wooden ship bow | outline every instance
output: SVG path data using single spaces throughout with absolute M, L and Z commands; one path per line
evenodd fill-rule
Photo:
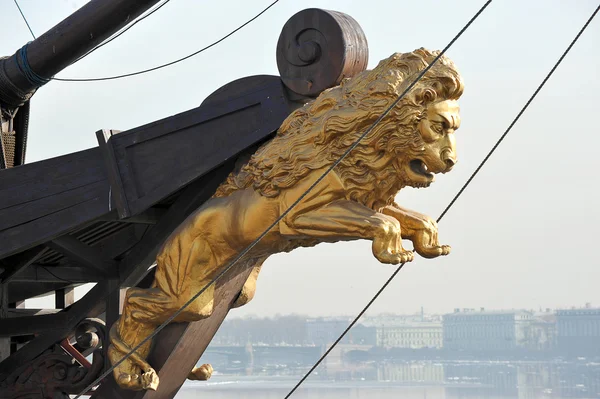
M 285 118 L 325 90 L 366 69 L 368 50 L 365 36 L 357 22 L 343 13 L 316 9 L 304 10 L 291 17 L 283 27 L 275 53 L 280 76 L 250 76 L 228 83 L 206 98 L 199 107 L 126 131 L 98 130 L 96 147 L 26 165 L 25 160 L 29 106 L 32 95 L 55 75 L 158 1 L 93 0 L 64 21 L 11 56 L 0 60 L 0 103 L 2 110 L 0 183 L 0 398 L 66 398 L 83 390 L 111 366 L 107 355 L 109 330 L 121 314 L 125 290 L 130 287 L 148 288 L 154 280 L 154 264 L 160 247 L 185 219 L 213 196 L 217 187 L 264 143 L 271 140 Z M 252 269 L 241 263 L 217 280 L 212 315 L 199 321 L 172 323 L 158 333 L 146 359 L 160 377 L 158 390 L 133 391 L 120 388 L 110 373 L 89 392 L 94 398 L 174 398 L 236 300 Z M 25 299 L 55 293 L 55 309 L 24 309 Z M 96 283 L 80 300 L 74 302 L 73 287 L 86 283 Z

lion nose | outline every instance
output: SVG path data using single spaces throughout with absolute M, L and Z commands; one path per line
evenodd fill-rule
M 456 158 L 454 154 L 451 150 L 447 149 L 443 151 L 442 150 L 441 158 L 444 163 L 445 163 L 446 167 L 445 173 L 451 170 L 457 162 Z

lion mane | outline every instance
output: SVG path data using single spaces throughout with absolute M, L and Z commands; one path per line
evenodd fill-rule
M 352 78 L 344 79 L 340 85 L 326 90 L 315 99 L 289 115 L 278 130 L 274 138 L 261 146 L 245 165 L 238 171 L 233 171 L 215 193 L 214 197 L 226 197 L 238 190 L 251 188 L 265 197 L 277 197 L 281 191 L 291 187 L 314 170 L 329 167 L 343 155 L 353 144 L 409 86 L 428 65 L 439 55 L 439 51 L 431 51 L 421 48 L 409 53 L 396 53 L 380 62 L 376 68 L 365 71 Z M 434 101 L 459 99 L 464 89 L 464 84 L 453 62 L 443 55 L 404 97 L 334 169 L 344 184 L 347 198 L 377 210 L 393 202 L 395 194 L 403 187 L 410 185 L 407 175 L 400 167 L 401 161 L 417 156 L 422 152 L 424 143 L 417 129 L 418 122 L 423 118 L 427 105 Z

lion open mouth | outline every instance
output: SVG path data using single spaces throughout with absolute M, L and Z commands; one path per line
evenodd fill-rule
M 423 176 L 429 179 L 433 179 L 434 175 L 433 173 L 429 172 L 428 168 L 424 161 L 423 161 L 419 159 L 415 159 L 409 162 L 409 164 L 411 169 L 415 174 Z

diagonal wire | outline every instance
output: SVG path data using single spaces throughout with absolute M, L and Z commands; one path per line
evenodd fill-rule
M 31 35 L 35 40 L 36 38 L 36 37 L 31 28 L 26 18 L 19 5 L 17 0 L 14 0 L 14 2 L 18 9 L 31 34 Z
M 247 247 L 242 251 L 205 286 L 153 331 L 152 333 L 133 348 L 127 354 L 108 369 L 89 385 L 78 395 L 74 399 L 79 398 L 108 375 L 125 360 L 139 349 L 143 345 L 151 339 L 170 323 L 187 307 L 193 302 L 213 284 L 228 271 L 242 258 L 250 251 L 296 206 L 355 148 L 359 145 L 360 141 L 364 139 L 374 128 L 399 102 L 433 66 L 488 6 L 492 0 L 488 0 L 482 7 L 447 45 L 417 77 L 378 118 L 331 166 L 288 208 L 258 237 Z
M 277 3 L 280 1 L 276 0 L 259 13 L 223 37 L 199 50 L 196 51 L 188 55 L 173 61 L 147 69 L 119 75 L 96 78 L 51 78 L 51 80 L 67 82 L 83 82 L 102 81 L 119 79 L 143 74 L 157 70 L 179 63 L 195 56 L 211 48 L 225 40 L 252 22 L 258 18 Z
M 438 218 L 437 223 L 441 220 L 464 191 L 464 190 L 487 161 L 518 120 L 534 99 L 568 53 L 584 31 L 588 26 L 600 9 L 600 4 L 587 21 L 551 70 L 512 122 L 504 133 L 467 181 Z M 403 262 L 389 278 L 363 309 L 323 355 L 319 359 L 289 393 L 283 399 L 288 399 L 318 366 L 333 349 L 343 338 L 358 321 L 395 277 L 405 264 Z
M 138 23 L 149 17 L 168 3 L 171 1 L 169 0 L 165 0 L 165 1 L 141 17 L 135 20 L 135 21 L 119 32 L 103 42 L 92 49 L 71 63 L 72 64 L 77 62 L 86 57 L 95 51 L 111 42 L 119 37 L 132 28 Z
M 524 106 L 517 115 L 503 134 L 473 173 L 455 196 L 444 210 L 437 220 L 438 222 L 442 219 L 471 182 L 498 147 L 519 119 L 535 98 L 542 88 L 552 75 L 568 53 L 591 22 L 600 9 L 600 4 L 595 10 L 590 17 L 564 52 L 551 70 L 544 79 Z
M 384 284 L 373 297 L 363 309 L 350 324 L 342 333 L 330 347 L 313 366 L 304 376 L 285 397 L 284 399 L 288 399 L 300 386 L 334 348 L 338 344 L 369 308 L 379 296 L 392 281 L 400 271 L 406 263 L 401 263 L 397 268 Z

